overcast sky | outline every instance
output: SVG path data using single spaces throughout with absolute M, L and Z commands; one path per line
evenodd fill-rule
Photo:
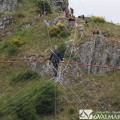
M 113 21 L 115 23 L 120 23 L 120 0 L 69 0 L 70 7 L 74 8 L 75 10 L 75 14 L 76 16 L 84 14 L 87 15 L 92 15 L 101 16 L 105 17 L 108 21 Z

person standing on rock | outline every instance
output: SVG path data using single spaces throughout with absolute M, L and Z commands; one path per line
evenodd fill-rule
M 52 64 L 53 68 L 54 75 L 56 78 L 58 74 L 58 70 L 60 61 L 63 61 L 63 56 L 64 56 L 62 52 L 59 50 L 57 46 L 54 47 L 56 48 L 52 51 L 51 49 L 51 55 L 49 59 Z

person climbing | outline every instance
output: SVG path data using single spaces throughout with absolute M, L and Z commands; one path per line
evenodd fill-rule
M 85 20 L 85 15 L 83 13 L 83 20 Z
M 80 19 L 85 20 L 85 15 L 84 14 L 77 17 Z
M 59 50 L 57 46 L 54 47 L 56 48 L 52 51 L 51 49 L 51 55 L 49 59 L 52 64 L 53 68 L 54 75 L 56 78 L 58 74 L 58 70 L 60 61 L 63 61 L 63 57 L 64 57 L 63 53 Z
M 69 18 L 70 15 L 69 10 L 70 9 L 65 9 L 64 12 L 65 15 L 63 15 L 67 18 Z
M 97 35 L 101 34 L 100 33 L 99 29 L 97 29 L 96 32 Z
M 75 9 L 71 8 L 70 9 L 71 16 L 74 16 L 74 10 Z
M 99 35 L 100 33 L 99 29 L 95 29 L 94 31 L 93 29 L 93 37 L 95 35 Z
M 74 28 L 76 23 L 76 20 L 75 16 L 71 16 L 70 18 L 69 16 L 68 23 L 69 21 L 69 26 L 72 28 Z

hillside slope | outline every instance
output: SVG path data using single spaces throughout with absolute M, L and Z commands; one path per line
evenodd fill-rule
M 12 22 L 9 22 L 10 24 L 5 25 L 5 29 L 1 28 L 0 41 L 0 57 L 1 61 L 8 61 L 0 63 L 0 120 L 29 120 L 49 120 L 53 119 L 62 120 L 78 120 L 78 110 L 83 108 L 96 110 L 97 111 L 118 111 L 120 107 L 120 98 L 119 94 L 120 88 L 120 45 L 119 47 L 120 39 L 120 27 L 112 23 L 104 22 L 104 23 L 89 21 L 88 24 L 84 26 L 84 35 L 81 39 L 80 35 L 79 30 L 73 28 L 71 29 L 68 25 L 65 29 L 68 34 L 64 37 L 59 35 L 54 37 L 50 37 L 49 30 L 45 24 L 44 20 L 53 21 L 57 18 L 63 16 L 63 12 L 57 13 L 54 5 L 52 13 L 41 17 L 38 12 L 38 8 L 32 0 L 22 0 L 20 3 L 18 2 L 15 12 L 1 12 L 1 22 L 5 16 L 12 16 Z M 53 80 L 53 72 L 48 60 L 44 61 L 50 56 L 50 49 L 53 49 L 55 45 L 62 47 L 66 46 L 66 52 L 64 60 L 60 65 L 59 77 L 55 80 Z M 92 32 L 95 27 L 101 31 L 102 31 L 108 34 L 105 38 L 102 33 L 102 35 L 97 35 L 93 36 Z M 47 105 L 51 105 L 52 102 L 52 112 L 40 114 L 40 110 L 46 111 L 42 108 L 46 108 Z M 110 66 L 112 70 L 106 68 L 102 68 L 91 66 L 85 66 L 88 64 L 101 65 L 105 65 Z M 55 90 L 59 90 L 59 96 L 60 97 L 56 98 Z M 42 98 L 43 106 L 41 107 L 39 102 Z M 84 25 L 84 21 L 80 20 L 81 24 Z M 15 61 L 9 64 L 8 60 Z M 23 60 L 26 58 L 30 58 L 32 59 Z M 40 95 L 43 90 L 43 96 Z M 44 101 L 44 97 L 47 101 Z M 113 69 L 112 67 L 117 68 Z

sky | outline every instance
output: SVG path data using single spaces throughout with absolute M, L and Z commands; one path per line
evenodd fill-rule
M 98 16 L 102 16 L 106 18 L 106 20 L 111 22 L 111 21 L 115 23 L 120 23 L 120 0 L 69 0 L 69 6 L 73 8 L 74 8 L 75 12 L 75 15 L 78 16 L 83 14 L 88 16 L 92 16 L 94 15 Z

